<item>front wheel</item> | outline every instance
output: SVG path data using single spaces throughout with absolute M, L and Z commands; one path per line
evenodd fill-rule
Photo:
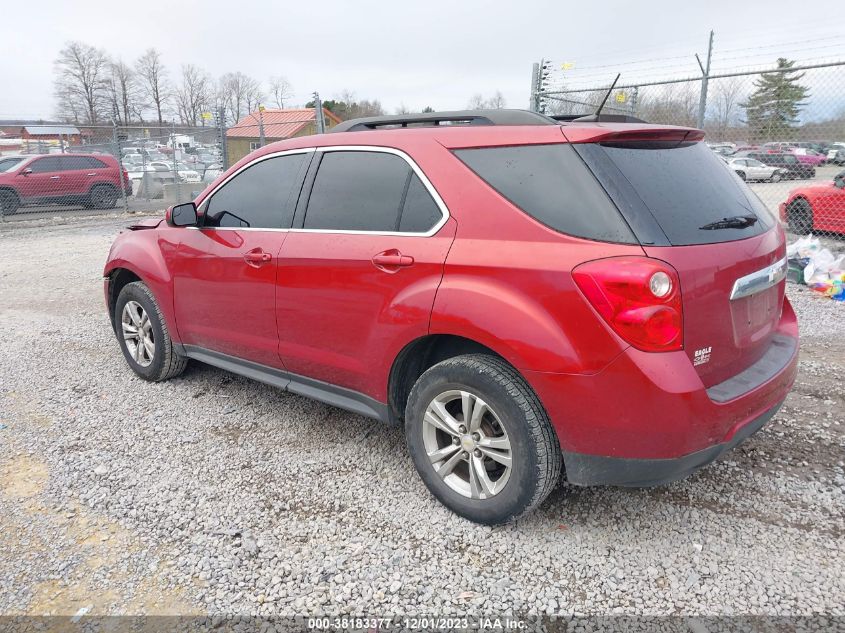
M 439 501 L 456 513 L 474 522 L 491 525 L 508 522 L 530 511 L 543 501 L 559 480 L 562 462 L 559 443 L 545 411 L 534 392 L 515 369 L 499 358 L 480 354 L 455 357 L 437 364 L 423 374 L 412 389 L 408 402 L 406 421 L 406 440 L 417 470 L 427 487 Z
M 126 360 L 132 370 L 143 379 L 154 382 L 163 381 L 181 374 L 187 365 L 187 359 L 178 355 L 175 351 L 168 329 L 154 296 L 146 285 L 140 281 L 127 284 L 121 291 L 116 302 L 114 316 L 114 328 Z
M 782 177 L 780 173 L 779 172 L 775 172 L 771 175 L 770 180 L 770 182 L 776 183 L 781 181 Z
M 746 181 L 747 180 L 746 173 L 743 171 L 736 171 L 737 175 L 744 181 Z
M 0 191 L 0 214 L 5 215 L 13 215 L 17 213 L 20 205 L 20 201 L 17 195 L 11 191 Z
M 813 228 L 813 213 L 811 205 L 806 199 L 801 198 L 792 202 L 787 209 L 787 220 L 791 232 L 799 235 L 803 235 L 811 232 Z

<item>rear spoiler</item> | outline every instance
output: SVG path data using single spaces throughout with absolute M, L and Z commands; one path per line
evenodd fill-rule
M 578 143 L 680 143 L 696 142 L 703 140 L 705 135 L 702 130 L 691 128 L 684 128 L 673 126 L 664 126 L 642 127 L 626 130 L 591 128 L 575 126 L 562 126 L 563 134 L 569 142 Z

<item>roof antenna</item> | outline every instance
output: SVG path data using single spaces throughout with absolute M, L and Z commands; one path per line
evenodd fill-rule
M 577 118 L 575 121 L 591 122 L 592 121 L 598 122 L 600 114 L 619 79 L 622 73 L 618 73 L 604 97 L 594 113 L 593 114 Z

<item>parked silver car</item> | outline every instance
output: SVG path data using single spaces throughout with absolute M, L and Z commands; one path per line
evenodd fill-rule
M 731 159 L 727 161 L 728 166 L 734 170 L 743 180 L 752 181 L 763 181 L 778 182 L 784 177 L 784 170 L 774 167 L 768 166 L 757 160 L 745 157 Z

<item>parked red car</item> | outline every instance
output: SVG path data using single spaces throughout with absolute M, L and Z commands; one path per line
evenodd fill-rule
M 838 173 L 831 182 L 808 185 L 795 189 L 790 192 L 786 201 L 779 206 L 780 216 L 783 221 L 788 223 L 791 231 L 797 234 L 804 234 L 814 231 L 825 231 L 841 233 L 845 233 L 845 171 Z
M 21 205 L 34 204 L 81 204 L 90 208 L 105 209 L 115 208 L 122 186 L 127 196 L 132 194 L 132 187 L 127 173 L 113 156 L 104 154 L 74 154 L 32 155 L 15 162 L 12 167 L 0 172 L 0 205 L 4 214 L 9 215 L 16 213 Z
M 813 150 L 801 147 L 788 150 L 795 155 L 799 162 L 817 167 L 824 164 L 827 160 L 826 155 L 819 154 Z
M 192 203 L 172 207 L 164 219 L 137 224 L 114 241 L 103 273 L 108 312 L 128 365 L 141 377 L 154 382 L 176 376 L 191 358 L 405 428 L 409 450 L 422 479 L 437 498 L 460 515 L 488 525 L 510 520 L 538 505 L 557 483 L 562 468 L 570 483 L 648 486 L 683 478 L 756 432 L 777 412 L 795 378 L 798 344 L 796 317 L 784 295 L 785 245 L 783 228 L 748 189 L 704 144 L 700 130 L 635 123 L 560 122 L 535 113 L 503 110 L 385 117 L 344 122 L 332 133 L 272 143 L 239 161 Z

